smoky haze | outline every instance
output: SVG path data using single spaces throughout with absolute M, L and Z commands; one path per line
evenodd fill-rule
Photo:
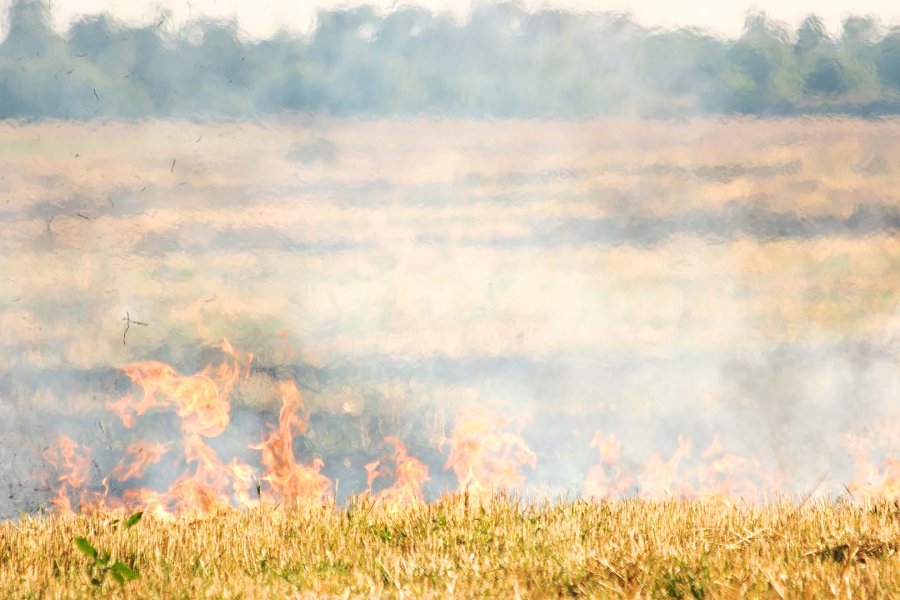
M 843 493 L 854 471 L 854 439 L 868 438 L 873 461 L 896 455 L 899 330 L 900 125 L 891 118 L 900 84 L 900 36 L 869 19 L 849 18 L 839 39 L 831 39 L 814 17 L 792 33 L 758 13 L 749 15 L 743 37 L 725 40 L 692 30 L 647 30 L 621 16 L 527 11 L 514 4 L 480 5 L 465 23 L 411 7 L 381 14 L 369 8 L 323 12 L 309 36 L 283 32 L 268 41 L 244 42 L 233 24 L 201 21 L 171 32 L 162 21 L 135 29 L 101 16 L 81 20 L 62 37 L 49 27 L 44 4 L 18 1 L 11 9 L 8 35 L 0 50 L 0 218 L 0 434 L 0 483 L 8 489 L 0 517 L 46 505 L 55 476 L 41 457 L 60 431 L 92 449 L 91 483 L 95 488 L 136 438 L 171 441 L 180 427 L 174 414 L 149 414 L 128 430 L 103 404 L 136 391 L 120 367 L 139 360 L 161 360 L 188 375 L 222 359 L 221 338 L 254 355 L 252 372 L 233 392 L 230 430 L 209 442 L 223 457 L 259 462 L 251 449 L 278 419 L 277 381 L 296 380 L 309 415 L 309 429 L 293 446 L 303 461 L 321 458 L 342 499 L 366 488 L 364 465 L 387 454 L 384 437 L 395 436 L 430 467 L 429 499 L 456 486 L 445 444 L 458 409 L 477 405 L 507 416 L 537 456 L 536 468 L 523 467 L 530 494 L 579 494 L 587 472 L 601 460 L 590 444 L 595 432 L 617 435 L 623 446 L 620 469 L 637 473 L 652 454 L 672 455 L 680 433 L 695 441 L 691 461 L 718 435 L 727 451 L 756 460 L 788 492 Z M 171 482 L 171 471 L 158 467 L 139 483 L 156 488 Z
M 621 15 L 543 10 L 531 13 L 516 3 L 476 4 L 466 21 L 412 6 L 382 13 L 371 7 L 320 11 L 314 30 L 304 35 L 286 28 L 267 41 L 243 41 L 235 22 L 197 20 L 177 29 L 168 25 L 166 13 L 142 27 L 126 26 L 103 14 L 80 19 L 63 36 L 49 25 L 49 6 L 38 0 L 18 0 L 9 9 L 8 33 L 0 48 L 0 118 L 193 117 L 252 117 L 289 111 L 350 115 L 406 116 L 413 115 L 580 118 L 624 114 L 659 118 L 711 114 L 779 115 L 833 113 L 873 116 L 900 111 L 900 33 L 866 16 L 848 16 L 838 37 L 832 37 L 818 17 L 811 15 L 794 31 L 758 12 L 748 14 L 742 35 L 735 39 L 720 38 L 698 29 L 648 29 Z

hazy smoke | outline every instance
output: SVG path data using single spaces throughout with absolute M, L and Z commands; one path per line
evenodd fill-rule
M 295 379 L 310 413 L 310 428 L 294 445 L 303 462 L 319 456 L 343 496 L 365 488 L 365 464 L 392 452 L 383 439 L 394 435 L 431 468 L 430 498 L 456 485 L 442 443 L 460 406 L 484 405 L 517 419 L 538 466 L 524 471 L 530 490 L 577 493 L 585 474 L 600 458 L 589 445 L 596 430 L 622 438 L 622 469 L 635 469 L 654 452 L 673 453 L 679 432 L 695 438 L 693 461 L 718 432 L 729 451 L 754 458 L 785 481 L 785 489 L 841 491 L 854 463 L 845 435 L 870 436 L 881 457 L 895 451 L 900 337 L 896 185 L 900 132 L 893 122 L 833 119 L 633 120 L 623 115 L 759 114 L 830 111 L 864 114 L 894 111 L 900 42 L 871 21 L 850 18 L 840 40 L 831 40 L 813 18 L 792 35 L 759 15 L 750 15 L 743 37 L 727 41 L 692 31 L 647 31 L 621 17 L 526 11 L 511 4 L 479 6 L 466 24 L 412 8 L 381 15 L 368 8 L 322 13 L 313 34 L 244 42 L 233 25 L 201 22 L 174 33 L 157 24 L 131 29 L 101 17 L 80 21 L 62 38 L 49 28 L 42 4 L 18 1 L 0 52 L 0 116 L 22 120 L 0 123 L 0 427 L 0 486 L 9 493 L 0 515 L 37 507 L 49 496 L 40 454 L 58 431 L 94 448 L 95 475 L 110 470 L 135 436 L 165 441 L 178 434 L 177 418 L 151 414 L 129 432 L 103 406 L 132 389 L 118 367 L 137 360 L 159 359 L 190 375 L 222 357 L 215 346 L 223 336 L 254 357 L 255 372 L 234 392 L 231 429 L 210 445 L 246 459 L 278 415 L 276 381 Z M 489 120 L 485 116 L 550 118 Z
M 47 6 L 39 0 L 16 0 L 9 11 L 8 36 L 0 47 L 0 117 L 91 119 L 97 117 L 252 117 L 285 111 L 346 114 L 581 118 L 615 113 L 659 117 L 711 114 L 784 115 L 802 113 L 888 114 L 900 111 L 900 34 L 864 17 L 847 17 L 841 36 L 834 40 L 815 16 L 808 17 L 794 33 L 760 13 L 749 13 L 740 39 L 722 39 L 696 29 L 650 30 L 621 15 L 578 13 L 555 10 L 528 11 L 516 3 L 477 4 L 466 23 L 412 6 L 381 14 L 371 7 L 319 12 L 316 29 L 304 36 L 286 29 L 267 41 L 243 41 L 235 23 L 198 20 L 177 31 L 168 26 L 163 13 L 158 21 L 141 27 L 125 26 L 102 14 L 75 22 L 64 38 L 50 27 Z

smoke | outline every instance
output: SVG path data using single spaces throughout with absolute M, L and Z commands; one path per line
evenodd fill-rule
M 40 0 L 16 0 L 9 9 L 7 35 L 0 47 L 0 118 L 67 118 L 71 119 L 175 117 L 197 119 L 254 118 L 289 111 L 337 115 L 589 118 L 604 115 L 634 115 L 662 118 L 715 114 L 774 115 L 840 113 L 866 116 L 896 113 L 900 104 L 900 36 L 871 18 L 848 16 L 839 37 L 832 37 L 818 18 L 811 14 L 794 32 L 760 12 L 749 12 L 742 36 L 729 40 L 698 29 L 648 29 L 622 15 L 569 12 L 551 9 L 529 11 L 517 2 L 476 3 L 466 21 L 413 6 L 382 13 L 370 6 L 319 12 L 314 30 L 304 33 L 286 27 L 269 40 L 244 39 L 235 21 L 195 20 L 176 28 L 163 12 L 142 26 L 126 25 L 104 14 L 80 18 L 63 35 L 50 26 L 49 7 Z
M 682 433 L 695 441 L 684 465 L 696 464 L 717 433 L 727 451 L 756 460 L 790 491 L 840 492 L 854 473 L 848 436 L 870 436 L 876 461 L 895 454 L 898 332 L 896 234 L 900 219 L 893 197 L 897 128 L 893 122 L 844 119 L 633 119 L 648 116 L 890 110 L 890 40 L 867 21 L 849 20 L 841 40 L 824 39 L 813 21 L 794 36 L 756 14 L 739 40 L 726 40 L 691 31 L 647 31 L 622 17 L 525 11 L 515 5 L 484 5 L 464 23 L 413 8 L 381 14 L 367 8 L 322 13 L 312 34 L 244 42 L 234 24 L 198 22 L 182 31 L 124 26 L 102 16 L 76 23 L 64 38 L 49 28 L 41 4 L 18 2 L 0 52 L 0 113 L 11 120 L 1 124 L 0 284 L 0 482 L 9 495 L 1 516 L 47 504 L 54 478 L 42 455 L 60 432 L 93 450 L 92 479 L 111 471 L 137 437 L 167 443 L 183 426 L 174 414 L 150 413 L 128 430 L 105 405 L 138 391 L 120 369 L 135 361 L 158 360 L 187 375 L 221 361 L 220 339 L 253 356 L 251 372 L 233 390 L 230 428 L 208 443 L 221 457 L 259 466 L 258 445 L 279 419 L 279 382 L 297 382 L 309 425 L 292 443 L 302 465 L 320 458 L 341 499 L 367 489 L 365 465 L 406 457 L 390 439 L 431 469 L 423 492 L 429 499 L 457 486 L 458 474 L 445 466 L 458 411 L 479 405 L 507 418 L 536 457 L 519 464 L 528 493 L 577 494 L 587 473 L 602 460 L 590 443 L 598 431 L 621 439 L 620 470 L 636 474 L 654 453 L 671 457 Z M 150 469 L 139 484 L 162 489 L 178 474 Z M 393 488 L 383 476 L 374 491 Z

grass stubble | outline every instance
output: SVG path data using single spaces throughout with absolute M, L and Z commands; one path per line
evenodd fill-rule
M 0 523 L 0 596 L 7 598 L 79 598 L 95 596 L 139 598 L 474 597 L 578 597 L 730 598 L 743 597 L 800 598 L 887 598 L 900 596 L 900 503 L 884 501 L 856 502 L 823 499 L 804 502 L 782 499 L 762 504 L 734 504 L 719 500 L 565 500 L 530 503 L 502 494 L 477 503 L 465 495 L 448 495 L 433 503 L 397 507 L 359 497 L 342 508 L 332 505 L 290 510 L 266 504 L 247 510 L 202 517 L 159 518 L 148 514 L 133 529 L 115 525 L 123 515 L 107 513 L 74 516 L 30 515 Z M 74 541 L 81 536 L 136 571 L 139 578 L 119 586 L 111 577 L 97 581 L 91 561 Z

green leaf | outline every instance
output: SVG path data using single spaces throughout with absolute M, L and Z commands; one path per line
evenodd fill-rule
M 139 575 L 131 568 L 125 564 L 121 562 L 117 562 L 111 567 L 111 571 L 115 574 L 118 574 L 128 580 L 132 581 L 138 579 Z
M 96 549 L 88 542 L 86 538 L 82 537 L 75 537 L 75 543 L 78 549 L 87 556 L 95 560 L 99 559 L 98 558 L 98 553 Z
M 143 513 L 142 511 L 138 511 L 133 514 L 125 521 L 124 528 L 128 529 L 132 527 L 141 521 Z
M 125 581 L 125 580 L 122 575 L 115 571 L 112 571 L 111 574 L 114 579 L 121 585 L 124 585 Z

